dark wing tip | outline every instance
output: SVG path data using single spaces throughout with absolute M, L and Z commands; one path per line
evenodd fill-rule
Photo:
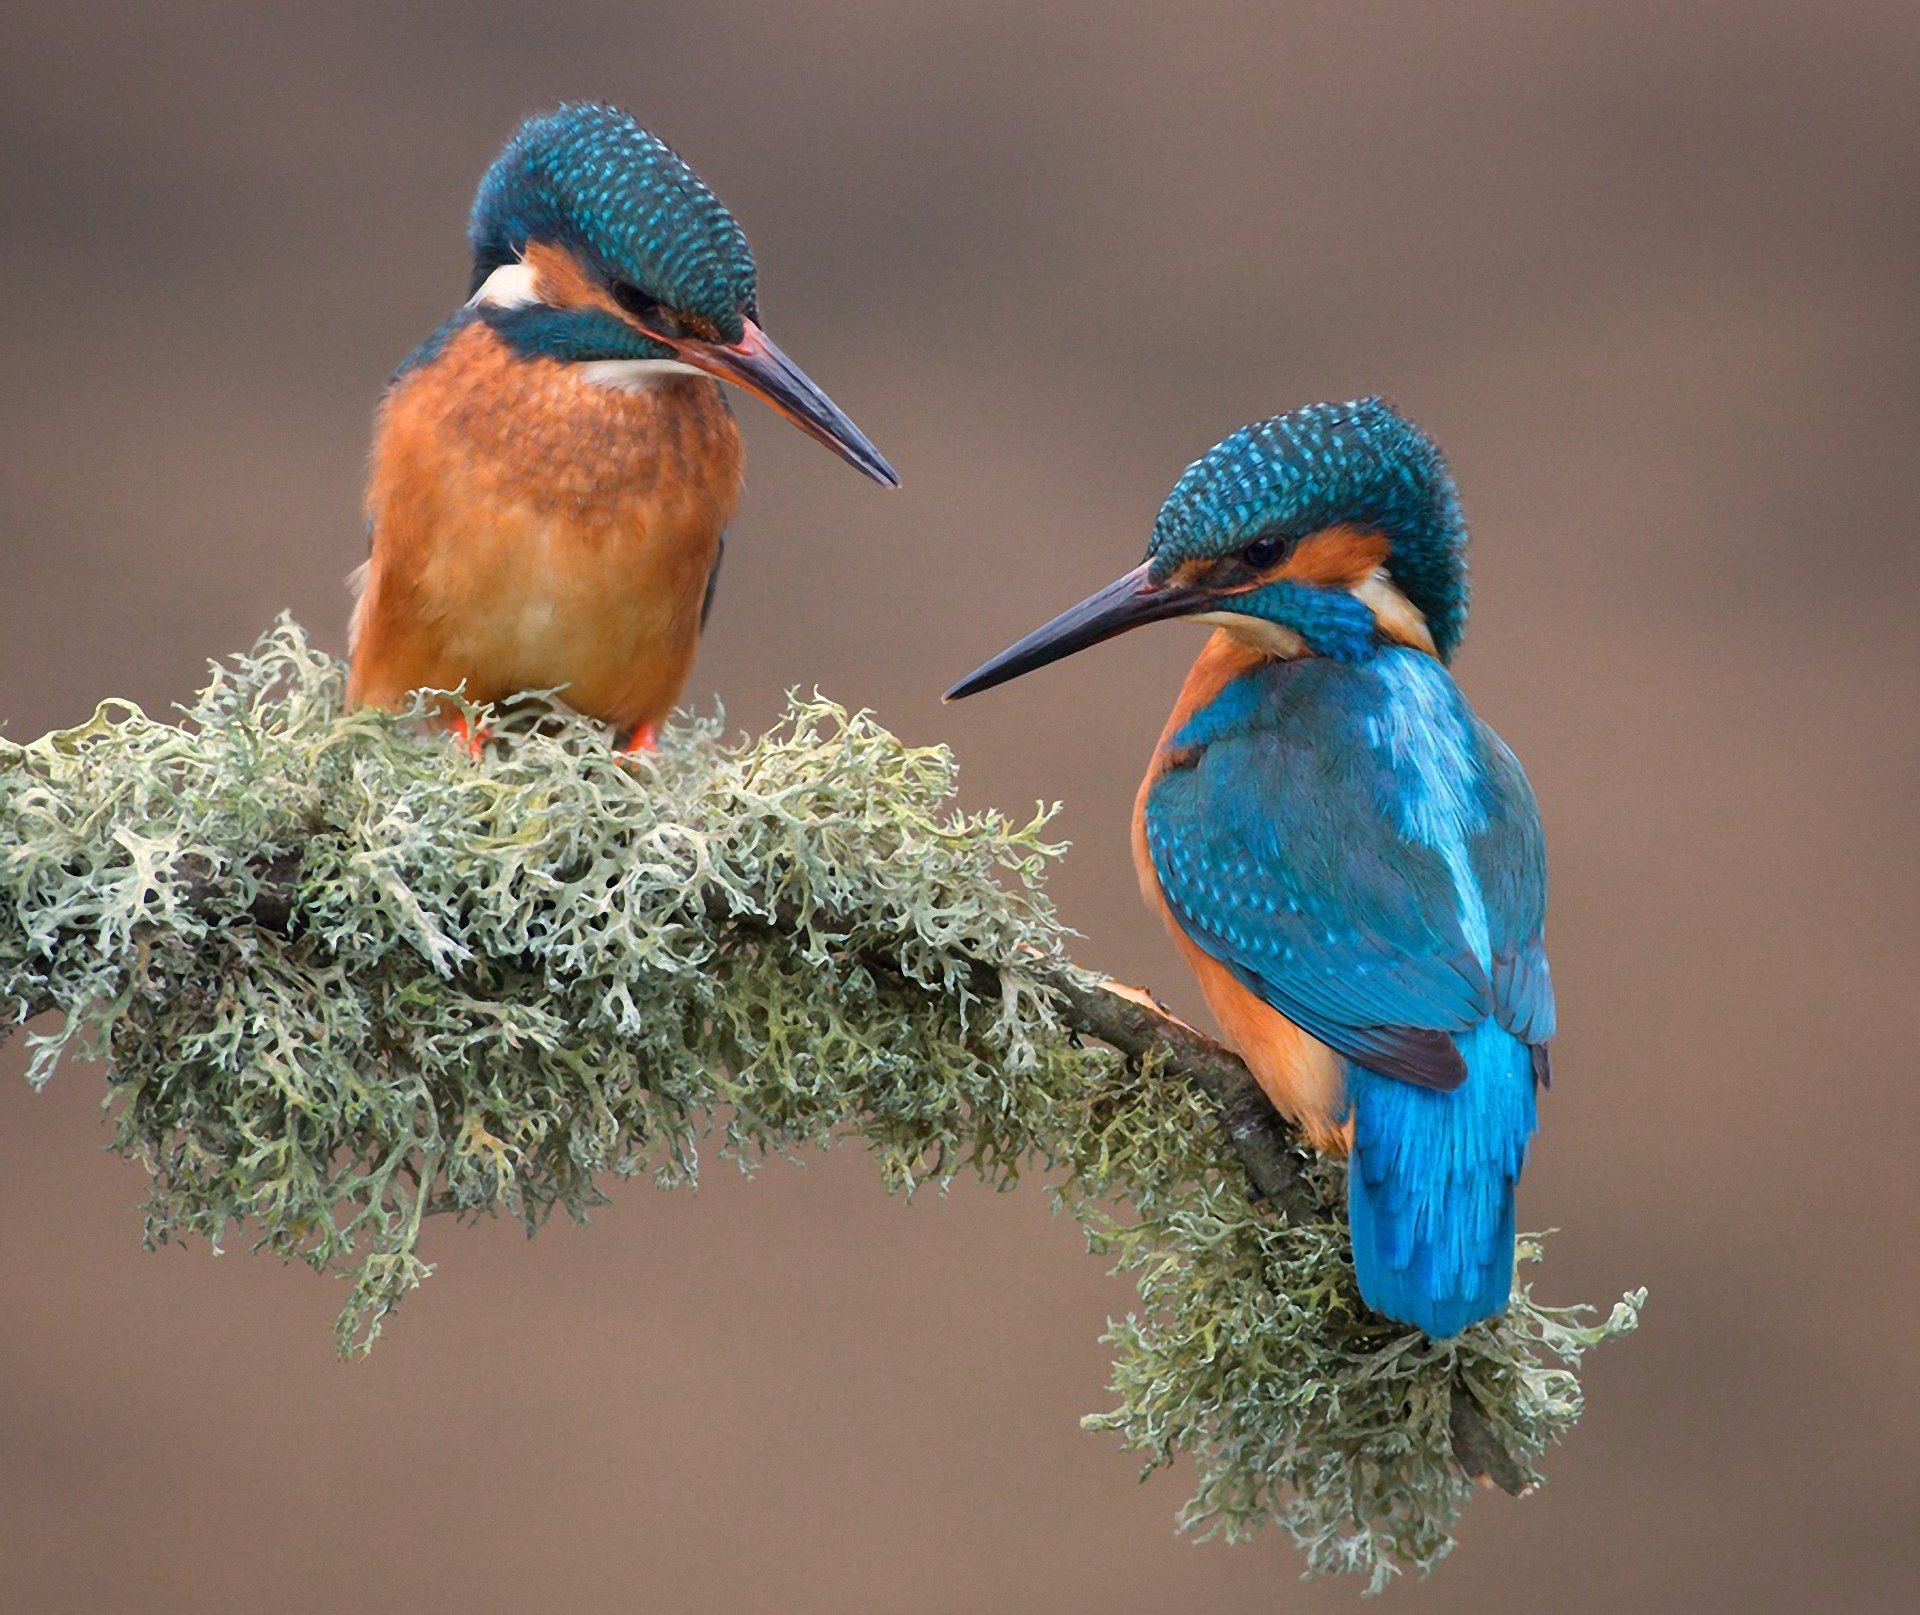
M 1431 1029 L 1407 1027 L 1369 1027 L 1352 1035 L 1350 1047 L 1339 1050 L 1367 1068 L 1382 1075 L 1440 1092 L 1450 1092 L 1465 1084 L 1468 1072 L 1464 1057 L 1450 1033 Z
M 1552 1081 L 1552 1064 L 1550 1046 L 1545 1043 L 1530 1045 L 1533 1078 L 1537 1086 L 1543 1088 L 1550 1088 Z

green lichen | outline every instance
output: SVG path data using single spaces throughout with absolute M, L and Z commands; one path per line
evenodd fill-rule
M 427 1269 L 417 1251 L 424 1216 L 516 1214 L 533 1233 L 556 1207 L 583 1218 L 616 1178 L 650 1171 L 663 1186 L 691 1182 L 703 1144 L 744 1165 L 845 1137 L 865 1140 L 889 1189 L 944 1184 L 963 1169 L 1002 1187 L 1033 1170 L 1140 1286 L 1140 1312 L 1110 1327 L 1117 1407 L 1092 1419 L 1157 1465 L 1191 1454 L 1200 1480 L 1183 1523 L 1235 1537 L 1276 1520 L 1304 1546 L 1310 1571 L 1356 1571 L 1378 1586 L 1398 1567 L 1435 1564 L 1470 1488 L 1448 1446 L 1449 1387 L 1463 1379 L 1512 1453 L 1531 1460 L 1579 1418 L 1579 1352 L 1635 1326 L 1639 1294 L 1592 1327 L 1519 1294 L 1508 1316 L 1440 1346 L 1371 1317 L 1353 1289 L 1336 1165 L 1311 1167 L 1326 1214 L 1296 1221 L 1252 1200 L 1207 1102 L 1178 1078 L 1081 1042 L 1064 1025 L 1045 976 L 1066 966 L 1065 933 L 1044 895 L 1046 814 L 1025 822 L 953 808 L 954 762 L 821 699 L 797 700 L 771 734 L 730 744 L 712 721 L 672 729 L 657 755 L 620 759 L 596 726 L 552 713 L 519 723 L 480 762 L 401 717 L 342 713 L 342 671 L 285 622 L 214 679 L 178 725 L 111 703 L 85 725 L 0 752 L 0 1025 L 58 1009 L 58 1030 L 32 1038 L 31 1080 L 44 1083 L 68 1049 L 106 1061 L 116 1147 L 149 1167 L 148 1241 L 233 1238 L 351 1276 L 340 1349 L 362 1352 Z

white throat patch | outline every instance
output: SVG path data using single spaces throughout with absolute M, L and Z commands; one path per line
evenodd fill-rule
M 1191 620 L 1225 629 L 1239 641 L 1261 654 L 1284 660 L 1299 659 L 1307 654 L 1307 644 L 1295 631 L 1250 615 L 1224 610 L 1199 614 Z
M 677 375 L 701 376 L 706 373 L 677 359 L 612 359 L 579 362 L 572 367 L 575 375 L 593 385 L 627 391 L 643 391 L 666 377 Z

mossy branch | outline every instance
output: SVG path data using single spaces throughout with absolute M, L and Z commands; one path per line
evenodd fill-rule
M 1519 1291 L 1507 1316 L 1439 1345 L 1366 1312 L 1352 1284 L 1338 1165 L 1303 1155 L 1233 1054 L 1072 962 L 1044 891 L 1047 822 L 954 811 L 952 762 L 821 700 L 797 701 L 772 734 L 729 746 L 711 722 L 676 729 L 656 757 L 624 762 L 590 724 L 553 717 L 523 726 L 485 762 L 381 714 L 341 715 L 341 671 L 286 622 L 214 680 L 177 726 L 115 704 L 83 726 L 0 752 L 0 1025 L 58 1009 L 59 1028 L 31 1040 L 36 1083 L 69 1047 L 107 1059 L 117 1147 L 150 1167 L 149 1242 L 247 1231 L 258 1246 L 353 1276 L 339 1342 L 364 1351 L 397 1301 L 429 1272 L 418 1249 L 425 1216 L 514 1213 L 532 1233 L 556 1207 L 584 1218 L 612 1178 L 650 1169 L 664 1185 L 692 1181 L 703 1139 L 743 1165 L 847 1135 L 865 1139 L 892 1189 L 945 1183 L 963 1168 L 1003 1187 L 1037 1168 L 1096 1248 L 1138 1278 L 1140 1312 L 1109 1327 L 1117 1407 L 1092 1419 L 1158 1466 L 1191 1454 L 1199 1481 L 1183 1523 L 1236 1536 L 1277 1520 L 1305 1547 L 1310 1569 L 1388 1575 L 1439 1560 L 1474 1476 L 1517 1490 L 1582 1409 L 1573 1368 L 1585 1348 L 1634 1327 L 1640 1294 L 1594 1326 Z

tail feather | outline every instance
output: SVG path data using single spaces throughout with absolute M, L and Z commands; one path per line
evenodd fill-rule
M 1466 1082 L 1450 1092 L 1423 1088 L 1356 1067 L 1348 1073 L 1356 1130 L 1349 1173 L 1349 1209 L 1355 1263 L 1362 1296 L 1373 1309 L 1443 1339 L 1505 1309 L 1511 1292 L 1514 1242 L 1514 1191 L 1535 1125 L 1534 1063 L 1528 1047 L 1490 1020 L 1459 1040 L 1470 1073 Z

